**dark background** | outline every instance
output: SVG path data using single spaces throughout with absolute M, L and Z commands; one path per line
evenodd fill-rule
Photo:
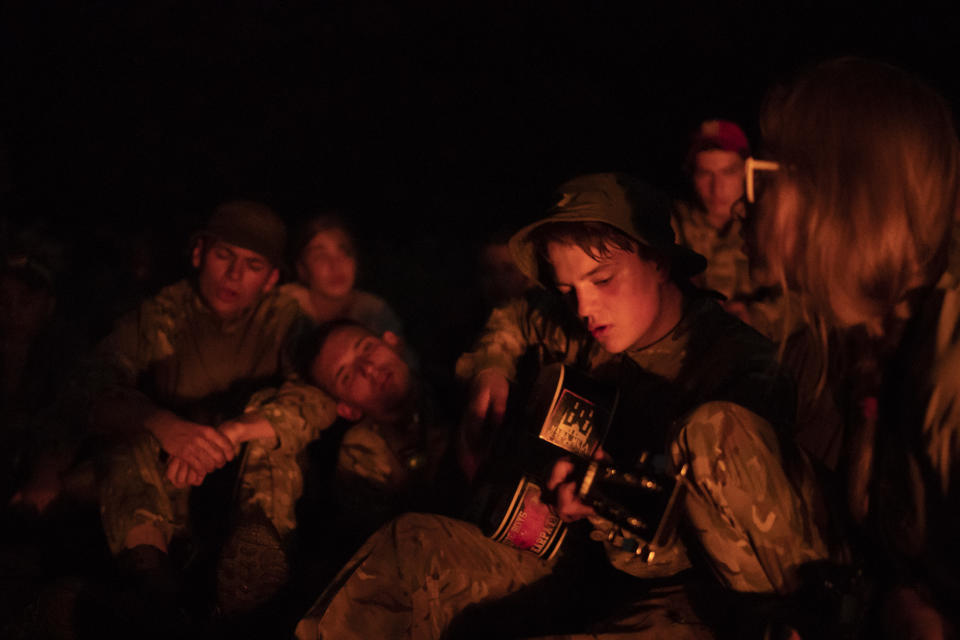
M 543 194 L 577 172 L 612 169 L 632 170 L 675 194 L 683 188 L 682 164 L 688 133 L 703 117 L 738 119 L 755 140 L 757 111 L 767 88 L 816 60 L 848 53 L 882 58 L 916 71 L 954 102 L 960 91 L 958 30 L 945 9 L 930 13 L 911 3 L 883 7 L 809 3 L 600 3 L 548 2 L 406 3 L 382 1 L 201 3 L 173 0 L 140 2 L 7 2 L 0 11 L 0 62 L 2 69 L 0 200 L 6 235 L 38 221 L 73 245 L 67 281 L 76 306 L 108 305 L 110 272 L 128 271 L 131 254 L 152 254 L 156 281 L 169 280 L 184 272 L 185 240 L 218 201 L 238 197 L 262 199 L 294 223 L 320 206 L 339 205 L 351 214 L 364 249 L 364 285 L 384 295 L 405 318 L 414 344 L 428 344 L 437 327 L 460 323 L 456 310 L 471 305 L 473 247 L 479 235 L 499 227 L 514 227 L 539 214 Z

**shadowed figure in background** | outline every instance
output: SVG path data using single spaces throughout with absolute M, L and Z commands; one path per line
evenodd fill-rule
M 278 216 L 264 204 L 237 200 L 216 207 L 205 227 L 193 239 L 191 258 L 195 276 L 166 287 L 118 322 L 115 329 L 99 346 L 89 389 L 91 427 L 114 440 L 105 455 L 105 475 L 101 483 L 101 513 L 107 540 L 124 580 L 156 611 L 158 623 L 172 618 L 162 608 L 176 606 L 182 590 L 179 560 L 170 560 L 171 541 L 188 539 L 199 523 L 192 515 L 206 514 L 206 527 L 218 532 L 231 526 L 227 520 L 234 515 L 229 478 L 214 475 L 245 450 L 247 455 L 235 470 L 244 485 L 256 465 L 247 460 L 258 444 L 270 450 L 281 450 L 290 439 L 267 422 L 239 415 L 255 390 L 281 379 L 285 369 L 284 348 L 302 317 L 295 301 L 274 291 L 285 247 L 285 226 Z M 263 513 L 257 526 L 273 531 L 272 542 L 254 541 L 252 559 L 263 574 L 264 589 L 275 588 L 285 577 L 286 565 L 272 513 Z M 231 598 L 255 600 L 257 596 L 219 583 L 220 608 L 232 608 Z M 247 542 L 235 529 L 226 543 L 227 550 Z M 282 491 L 285 484 L 273 482 L 257 488 L 262 494 Z M 223 493 L 193 493 L 191 489 L 216 487 L 220 482 L 228 485 Z M 229 561 L 243 562 L 242 553 L 225 551 Z M 190 502 L 205 501 L 203 508 L 191 510 Z M 256 554 L 265 554 L 273 560 L 264 564 Z
M 325 213 L 308 220 L 299 232 L 294 251 L 294 265 L 299 282 L 282 285 L 281 290 L 297 300 L 305 315 L 317 325 L 338 318 L 350 318 L 369 328 L 378 335 L 388 330 L 398 336 L 402 336 L 402 322 L 385 300 L 372 293 L 357 289 L 358 259 L 355 239 L 345 219 L 338 213 Z
M 50 409 L 82 352 L 82 332 L 76 323 L 66 323 L 58 310 L 56 258 L 41 250 L 22 249 L 6 255 L 0 271 L 0 421 L 3 431 L 3 454 L 9 462 L 3 465 L 6 476 L 3 485 L 3 499 L 42 514 L 60 493 L 60 475 L 70 463 L 70 450 L 61 440 L 61 430 L 54 427 Z
M 744 199 L 744 168 L 746 158 L 750 156 L 749 141 L 741 128 L 735 123 L 724 120 L 708 120 L 701 123 L 692 136 L 684 166 L 692 189 L 691 197 L 676 203 L 672 223 L 678 243 L 699 253 L 707 259 L 707 269 L 693 280 L 699 286 L 725 295 L 724 308 L 769 337 L 773 337 L 779 328 L 779 293 L 764 281 L 763 273 L 750 263 L 744 242 L 743 228 L 746 211 Z

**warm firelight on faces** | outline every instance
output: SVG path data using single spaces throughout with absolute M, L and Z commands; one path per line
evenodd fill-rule
M 549 260 L 553 267 L 558 291 L 574 300 L 578 315 L 598 342 L 610 353 L 619 353 L 632 347 L 643 347 L 655 342 L 673 328 L 682 314 L 682 295 L 668 277 L 667 270 L 654 261 L 642 258 L 635 252 L 608 246 L 607 255 L 593 258 L 577 245 L 552 242 L 547 247 Z
M 385 332 L 382 338 L 359 326 L 344 326 L 333 331 L 327 338 L 312 364 L 312 376 L 315 382 L 338 400 L 338 411 L 342 417 L 354 421 L 368 414 L 376 419 L 389 419 L 407 399 L 412 384 L 409 367 L 397 351 L 400 339 L 391 332 Z
M 737 152 L 714 149 L 698 152 L 695 158 L 695 165 L 693 173 L 693 185 L 712 222 L 724 224 L 729 220 L 733 205 L 744 196 L 744 160 Z
M 342 229 L 335 228 L 317 232 L 303 250 L 298 265 L 298 275 L 310 291 L 329 299 L 340 299 L 346 297 L 353 289 L 355 283 L 357 264 L 353 243 L 348 234 Z
M 201 296 L 216 315 L 225 320 L 233 318 L 252 306 L 259 298 L 276 284 L 279 273 L 264 256 L 256 252 L 220 240 L 207 238 L 198 242 L 193 251 L 192 258 L 193 267 L 198 268 L 198 285 Z

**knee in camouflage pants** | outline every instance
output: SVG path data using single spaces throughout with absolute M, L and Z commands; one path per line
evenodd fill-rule
M 811 513 L 817 490 L 811 472 L 789 479 L 784 469 L 777 437 L 768 423 L 736 404 L 717 402 L 698 407 L 675 433 L 670 448 L 675 465 L 689 464 L 685 503 L 686 519 L 719 581 L 732 590 L 755 592 L 786 592 L 793 589 L 796 571 L 804 562 L 826 558 L 826 548 Z M 470 604 L 501 598 L 551 573 L 552 565 L 531 554 L 489 540 L 475 525 L 439 516 L 410 513 L 391 522 L 366 542 L 297 627 L 297 638 L 384 638 L 439 639 L 453 618 Z M 638 615 L 627 615 L 603 623 L 593 632 L 566 638 L 709 638 L 713 636 L 696 617 L 681 589 L 649 591 Z M 608 544 L 608 555 L 615 567 L 641 578 L 664 575 L 664 567 L 653 567 Z M 677 566 L 690 566 L 684 556 Z M 670 562 L 677 557 L 664 554 Z
M 190 488 L 179 489 L 166 479 L 159 443 L 150 434 L 144 434 L 109 451 L 100 490 L 102 523 L 111 552 L 116 554 L 123 550 L 125 537 L 132 528 L 138 525 L 151 524 L 159 529 L 168 543 L 174 536 L 183 534 L 187 529 Z M 294 456 L 284 452 L 274 453 L 256 442 L 249 442 L 240 465 L 240 476 L 235 508 L 239 510 L 262 510 L 282 537 L 295 528 L 294 504 L 302 491 L 302 472 Z

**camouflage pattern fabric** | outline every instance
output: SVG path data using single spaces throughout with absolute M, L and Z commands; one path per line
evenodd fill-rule
M 828 558 L 828 550 L 810 506 L 818 504 L 816 479 L 809 463 L 801 465 L 803 476 L 791 478 L 785 472 L 778 438 L 768 423 L 752 412 L 732 403 L 712 402 L 698 407 L 680 424 L 677 435 L 671 437 L 671 456 L 675 466 L 689 464 L 685 510 L 687 522 L 706 555 L 714 573 L 725 587 L 740 592 L 791 592 L 800 586 L 796 570 L 807 563 Z
M 406 638 L 420 640 L 439 637 L 455 615 L 471 604 L 503 596 L 548 574 L 552 565 L 531 554 L 491 541 L 474 525 L 441 516 L 422 514 L 406 514 L 388 524 L 365 543 L 297 627 L 295 636 L 300 639 L 336 638 L 340 640 L 379 638 Z
M 524 296 L 492 311 L 480 336 L 477 340 L 473 351 L 461 355 L 456 364 L 456 377 L 462 381 L 468 381 L 485 369 L 495 369 L 503 372 L 511 382 L 517 379 L 518 362 L 535 345 L 548 353 L 541 354 L 544 361 L 573 363 L 587 361 L 596 366 L 610 355 L 592 341 L 576 319 L 570 316 L 568 311 L 552 292 L 534 288 Z
M 724 295 L 728 300 L 742 302 L 745 308 L 744 319 L 753 327 L 769 338 L 779 340 L 797 328 L 798 319 L 783 295 L 775 289 L 762 288 L 752 279 L 748 257 L 745 252 L 741 231 L 742 224 L 739 217 L 735 215 L 724 229 L 717 229 L 707 221 L 706 214 L 702 209 L 684 201 L 677 201 L 671 221 L 678 243 L 706 257 L 707 266 L 704 272 L 693 278 L 693 282 L 699 287 L 716 291 Z M 788 326 L 784 327 L 784 317 L 789 317 Z
M 430 484 L 428 479 L 435 476 L 437 464 L 447 445 L 447 430 L 439 425 L 421 423 L 419 415 L 415 415 L 408 425 L 382 425 L 370 420 L 365 420 L 349 428 L 345 433 L 339 449 L 337 467 L 339 477 L 350 476 L 382 492 L 393 493 L 399 490 L 408 490 L 418 485 Z
M 318 437 L 337 420 L 336 401 L 324 391 L 305 382 L 295 375 L 290 375 L 279 388 L 269 388 L 261 389 L 250 398 L 246 408 L 246 412 L 255 411 L 271 423 L 277 437 L 275 447 L 276 455 L 285 454 L 296 457 L 309 443 Z
M 250 441 L 247 446 L 241 469 L 240 482 L 236 498 L 238 511 L 242 514 L 263 512 L 279 534 L 283 539 L 296 528 L 295 504 L 303 492 L 303 472 L 297 457 L 284 454 L 264 445 L 258 441 Z
M 569 363 L 588 354 L 588 362 L 597 374 L 624 358 L 637 365 L 657 384 L 671 383 L 670 387 L 637 387 L 636 394 L 651 402 L 647 409 L 668 404 L 664 416 L 674 415 L 667 394 L 652 391 L 668 388 L 684 408 L 660 437 L 674 465 L 689 464 L 688 491 L 684 502 L 686 539 L 723 586 L 742 592 L 788 593 L 798 585 L 797 571 L 803 563 L 828 558 L 816 513 L 821 501 L 808 460 L 801 456 L 791 475 L 785 470 L 782 438 L 774 427 L 787 428 L 794 404 L 774 365 L 772 345 L 707 299 L 689 300 L 679 327 L 653 345 L 613 357 L 586 340 L 573 339 L 526 299 L 494 312 L 476 351 L 464 355 L 457 364 L 457 374 L 466 377 L 489 367 L 498 367 L 508 376 L 516 375 L 515 361 L 538 339 L 538 346 Z M 299 638 L 439 638 L 455 615 L 471 604 L 503 597 L 551 570 L 530 554 L 490 541 L 472 524 L 408 514 L 372 536 L 298 626 Z M 656 591 L 649 591 L 638 616 L 624 618 L 568 638 L 638 638 L 713 637 L 680 596 L 660 602 Z M 603 541 L 611 565 L 640 579 L 674 576 L 694 564 L 682 543 L 658 551 L 652 563 L 639 562 L 625 539 L 629 537 L 601 519 L 595 519 L 593 539 Z
M 241 470 L 237 509 L 242 513 L 264 513 L 283 538 L 296 528 L 295 506 L 303 491 L 303 472 L 300 455 L 308 443 L 337 420 L 336 405 L 333 399 L 317 388 L 301 383 L 292 378 L 278 390 L 265 389 L 253 396 L 247 406 L 246 412 L 258 412 L 270 422 L 278 436 L 277 442 L 271 446 L 259 441 L 248 441 Z
M 339 444 L 335 474 L 335 496 L 338 506 L 357 518 L 380 525 L 402 505 L 416 505 L 426 509 L 438 491 L 432 484 L 449 440 L 448 427 L 434 419 L 426 401 L 427 410 L 415 413 L 409 421 L 399 425 L 385 425 L 366 419 L 347 428 Z M 242 505 L 254 504 L 261 507 L 283 534 L 292 528 L 293 506 L 303 491 L 298 455 L 308 443 L 320 437 L 337 419 L 336 402 L 322 390 L 292 377 L 278 389 L 265 389 L 253 396 L 246 411 L 256 411 L 268 420 L 281 437 L 275 448 L 269 449 L 260 444 L 251 443 L 243 477 Z M 259 489 L 265 485 L 282 489 L 266 492 Z M 248 478 L 261 478 L 247 487 Z
M 490 540 L 475 525 L 443 516 L 413 513 L 400 516 L 372 536 L 338 575 L 295 629 L 298 640 L 371 638 L 425 640 L 442 638 L 449 626 L 468 606 L 497 600 L 550 575 L 556 563 Z M 675 585 L 648 589 L 644 596 L 623 611 L 597 624 L 590 633 L 554 636 L 558 638 L 710 639 L 714 636 L 696 616 L 682 588 Z
M 671 447 L 674 463 L 691 465 L 684 513 L 716 576 L 730 589 L 749 592 L 789 591 L 797 585 L 795 570 L 806 562 L 825 559 L 828 552 L 806 504 L 815 486 L 811 475 L 799 494 L 781 468 L 777 438 L 761 418 L 735 404 L 716 402 L 700 406 L 681 427 Z M 531 570 L 535 579 L 548 575 L 551 566 L 526 553 L 492 541 L 470 523 L 419 514 L 406 514 L 372 537 L 297 627 L 297 638 L 441 638 L 445 627 L 469 605 L 503 597 L 530 583 Z M 566 638 L 712 638 L 683 596 L 674 586 L 670 598 L 656 588 L 637 602 L 639 613 L 604 621 L 596 626 L 619 630 L 549 637 Z M 603 540 L 612 566 L 640 578 L 664 578 L 692 566 L 681 543 L 658 552 L 651 563 L 644 562 L 622 541 L 630 535 L 618 530 L 610 542 L 606 534 L 613 529 L 611 523 L 595 518 L 596 538 Z
M 295 301 L 285 296 L 269 293 L 240 318 L 224 323 L 206 308 L 190 282 L 185 280 L 166 288 L 119 321 L 114 331 L 98 346 L 98 363 L 91 378 L 100 386 L 87 392 L 91 394 L 140 394 L 186 418 L 211 426 L 240 413 L 252 392 L 282 374 L 285 365 L 283 347 L 301 314 Z M 101 490 L 101 510 L 109 544 L 114 552 L 119 551 L 128 528 L 147 521 L 157 523 L 167 536 L 184 527 L 187 490 L 177 490 L 162 477 L 165 470 L 158 443 L 147 433 L 110 451 Z M 246 463 L 248 477 L 242 480 L 247 498 L 268 504 L 267 514 L 274 513 L 281 528 L 289 528 L 288 504 L 292 498 L 280 494 L 297 491 L 298 481 L 292 479 L 293 468 L 287 459 L 273 473 L 266 470 L 271 460 L 283 458 L 269 455 L 258 445 L 251 445 Z M 279 451 L 286 452 L 302 446 L 305 434 L 297 431 L 283 432 L 284 421 L 277 432 Z M 314 409 L 317 414 L 329 410 L 329 402 Z
M 225 323 L 207 309 L 190 281 L 185 280 L 167 287 L 118 322 L 113 332 L 97 347 L 99 364 L 111 372 L 115 387 L 139 389 L 159 405 L 184 414 L 216 414 L 226 402 L 236 402 L 241 410 L 248 397 L 266 381 L 275 379 L 285 365 L 283 348 L 301 314 L 295 300 L 277 293 L 267 294 L 239 318 Z
M 158 441 L 148 433 L 139 433 L 129 441 L 110 449 L 106 454 L 105 477 L 100 486 L 101 517 L 105 535 L 111 552 L 116 555 L 123 550 L 125 537 L 132 528 L 139 525 L 151 524 L 161 531 L 168 542 L 176 535 L 183 535 L 187 529 L 187 518 L 189 510 L 189 489 L 177 489 L 164 476 L 165 467 L 160 463 L 161 453 Z
M 446 488 L 435 483 L 448 480 L 440 477 L 440 468 L 450 440 L 448 426 L 430 419 L 422 420 L 417 414 L 407 425 L 382 425 L 366 420 L 350 427 L 345 433 L 339 448 L 333 490 L 336 496 L 336 502 L 346 520 L 364 530 L 361 539 L 398 513 L 409 510 L 436 511 L 449 508 L 450 495 Z
M 795 401 L 793 389 L 776 369 L 773 345 L 709 301 L 696 300 L 688 302 L 683 321 L 666 337 L 644 349 L 628 350 L 625 355 L 645 372 L 678 383 L 667 391 L 678 396 L 677 407 L 684 405 L 676 419 L 664 418 L 674 426 L 663 442 L 676 465 L 690 461 L 693 475 L 689 480 L 697 490 L 688 497 L 688 510 L 698 503 L 703 515 L 689 518 L 720 582 L 742 592 L 788 592 L 796 586 L 796 570 L 805 561 L 827 558 L 827 548 L 820 534 L 822 501 L 809 461 L 796 448 L 791 448 L 790 476 L 784 470 L 783 444 L 792 434 Z M 547 336 L 547 351 L 565 354 L 564 361 L 572 363 L 580 352 L 590 353 L 589 368 L 600 374 L 618 359 L 585 341 L 573 342 L 562 332 L 545 330 L 546 318 L 522 300 L 494 312 L 476 351 L 463 355 L 457 364 L 457 374 L 467 379 L 484 368 L 500 368 L 507 376 L 516 372 L 500 366 L 511 355 L 515 361 L 529 346 L 531 337 Z M 641 384 L 634 393 L 659 397 L 634 410 L 637 415 L 654 415 L 668 401 L 666 392 L 646 392 Z M 656 559 L 654 563 L 635 569 L 652 572 L 653 576 L 672 572 Z M 685 554 L 672 550 L 670 562 L 678 570 L 690 564 Z M 621 385 L 625 378 L 615 369 Z M 630 392 L 620 395 L 628 403 Z
M 705 212 L 701 209 L 683 201 L 676 203 L 672 221 L 677 243 L 695 251 L 707 258 L 707 269 L 695 279 L 695 283 L 702 287 L 720 292 L 729 300 L 750 296 L 755 288 L 751 281 L 749 269 L 749 260 L 743 249 L 743 241 L 740 234 L 741 223 L 735 215 L 724 229 L 716 229 L 707 221 Z

